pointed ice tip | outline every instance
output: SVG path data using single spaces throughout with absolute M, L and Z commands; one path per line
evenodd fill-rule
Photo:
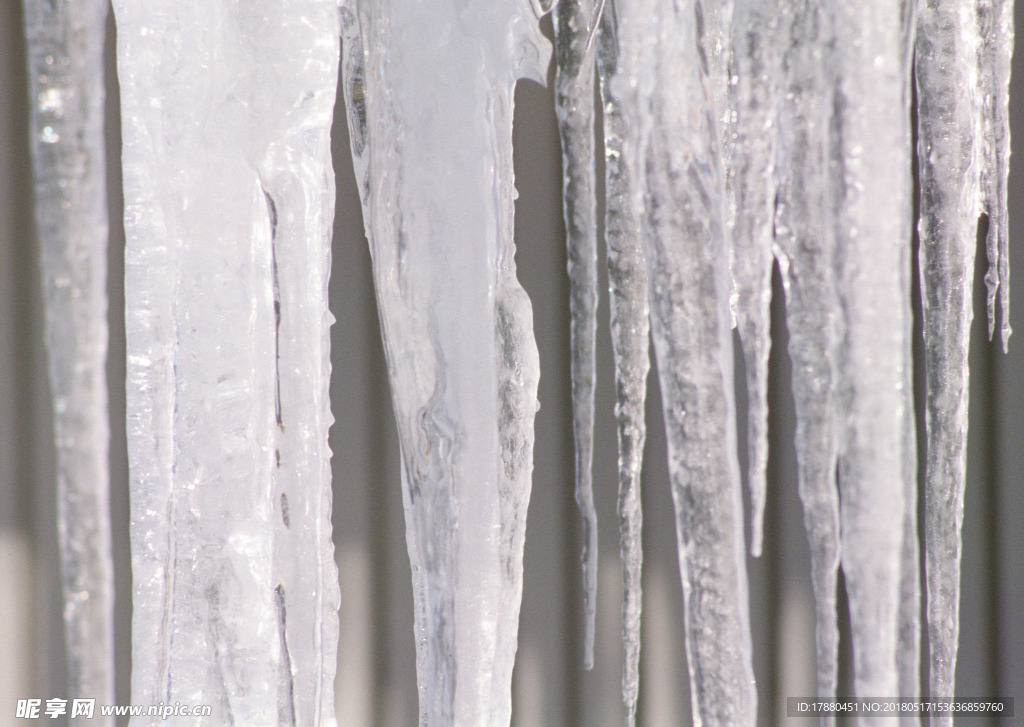
M 1001 329 L 1001 334 L 1002 346 L 1004 355 L 1008 355 L 1008 345 L 1009 339 L 1012 333 L 1012 328 L 1008 323 L 1004 323 Z M 1006 316 L 1005 311 L 1003 316 Z
M 763 550 L 763 525 L 761 522 L 757 522 L 752 525 L 751 538 L 750 555 L 755 558 L 761 557 Z

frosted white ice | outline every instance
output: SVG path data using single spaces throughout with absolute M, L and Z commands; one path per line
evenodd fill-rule
M 511 711 L 511 683 L 522 583 L 522 548 L 532 465 L 533 424 L 539 368 L 529 301 L 516 279 L 512 235 L 513 194 L 511 132 L 513 86 L 520 76 L 542 80 L 551 48 L 540 34 L 535 9 L 525 0 L 420 3 L 410 0 L 351 2 L 342 10 L 345 39 L 344 83 L 356 170 L 359 179 L 403 458 L 403 495 L 414 590 L 421 725 L 508 725 Z
M 335 0 L 235 3 L 221 0 L 199 3 L 115 1 L 124 140 L 128 370 L 128 432 L 131 475 L 134 602 L 132 702 L 210 704 L 214 714 L 206 719 L 133 718 L 133 726 L 159 724 L 333 725 L 333 686 L 339 593 L 331 546 L 327 390 L 329 374 L 327 284 L 334 193 L 328 140 L 336 86 L 339 32 Z
M 841 323 L 839 408 L 841 412 L 839 477 L 841 496 L 842 562 L 850 608 L 854 657 L 854 684 L 857 695 L 900 694 L 897 655 L 899 637 L 903 537 L 912 473 L 909 418 L 910 314 L 909 269 L 910 218 L 909 69 L 907 30 L 910 3 L 875 2 L 837 5 L 835 20 L 837 132 L 834 149 L 837 214 L 837 279 Z
M 696 2 L 671 3 L 664 0 L 629 0 L 617 3 L 618 72 L 611 82 L 612 93 L 620 99 L 624 120 L 623 159 L 637 159 L 637 178 L 629 201 L 642 223 L 652 322 L 663 399 L 684 600 L 684 618 L 695 724 L 753 725 L 756 708 L 748 619 L 742 508 L 736 446 L 731 327 L 728 307 L 730 292 L 719 118 L 725 107 L 715 88 L 720 36 L 727 8 Z
M 70 3 L 23 0 L 31 103 L 31 146 L 35 178 L 36 222 L 39 241 L 57 460 L 57 502 L 69 693 L 112 704 L 114 693 L 113 618 L 113 571 L 110 546 L 107 388 L 106 383 L 107 323 L 106 274 L 108 229 L 106 203 L 104 129 L 103 49 L 107 4 L 104 0 Z M 113 725 L 113 720 L 96 715 L 98 722 Z
M 590 24 L 596 11 L 591 0 L 561 0 L 552 13 L 555 36 L 555 106 L 562 146 L 563 172 L 563 200 L 570 288 L 573 429 L 575 442 L 575 496 L 583 518 L 584 545 L 582 555 L 584 599 L 584 664 L 587 669 L 593 668 L 598 562 L 597 517 L 592 486 L 596 313 L 598 303 L 596 205 L 594 178 L 594 46 L 590 44 Z
M 605 243 L 610 292 L 610 321 L 615 370 L 619 493 L 620 549 L 623 571 L 623 637 L 624 657 L 622 683 L 627 727 L 634 725 L 639 690 L 640 638 L 642 591 L 642 522 L 641 477 L 646 430 L 645 421 L 645 398 L 649 367 L 649 309 L 647 279 L 638 210 L 634 204 L 634 195 L 642 193 L 637 180 L 639 159 L 623 157 L 627 132 L 621 101 L 613 89 L 624 82 L 618 76 L 617 3 L 610 0 L 604 7 L 598 39 L 598 63 L 603 111 L 605 170 Z

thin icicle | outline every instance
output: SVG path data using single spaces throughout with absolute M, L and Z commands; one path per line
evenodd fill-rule
M 35 179 L 36 219 L 42 268 L 50 383 L 52 388 L 58 477 L 57 496 L 69 693 L 114 702 L 113 571 L 110 541 L 107 386 L 106 382 L 107 324 L 106 275 L 108 234 L 103 113 L 103 52 L 107 0 L 67 3 L 24 0 L 32 117 L 32 151 Z M 114 719 L 98 716 L 101 724 L 112 725 Z
M 953 694 L 958 634 L 961 532 L 965 480 L 968 413 L 968 351 L 973 308 L 973 281 L 979 201 L 978 71 L 979 34 L 973 11 L 977 0 L 960 0 L 954 3 L 927 0 L 920 5 L 917 29 L 915 69 L 916 74 L 920 184 L 919 257 L 927 386 L 926 411 L 927 441 L 925 500 L 925 525 L 928 630 L 931 657 L 930 694 L 937 698 Z M 952 714 L 932 715 L 932 724 L 952 725 Z
M 563 153 L 563 200 L 570 287 L 573 429 L 575 441 L 575 497 L 583 518 L 584 542 L 582 556 L 584 599 L 584 667 L 589 670 L 593 667 L 598 563 L 598 536 L 591 475 L 593 447 L 596 313 L 598 302 L 596 216 L 594 173 L 594 54 L 588 42 L 594 9 L 592 0 L 562 0 L 553 11 L 555 38 L 555 103 Z
M 712 725 L 753 725 L 756 715 L 756 694 L 751 663 L 740 482 L 737 459 L 732 374 L 732 337 L 728 310 L 730 287 L 725 234 L 724 189 L 716 99 L 708 73 L 712 72 L 715 36 L 704 28 L 708 7 L 699 2 L 669 2 L 665 0 L 628 0 L 617 5 L 620 74 L 613 81 L 613 91 L 621 99 L 627 136 L 623 142 L 623 158 L 642 160 L 631 199 L 636 214 L 642 218 L 654 338 L 663 397 L 677 533 L 694 722 Z
M 191 725 L 333 725 L 333 678 L 337 633 L 338 586 L 330 538 L 327 278 L 334 195 L 329 140 L 337 77 L 338 17 L 335 0 L 238 3 L 220 0 L 196 5 L 166 1 L 115 0 L 124 137 L 128 367 L 128 430 L 131 473 L 134 601 L 132 701 L 142 704 L 209 704 L 214 714 Z M 165 723 L 161 717 L 136 717 L 132 727 Z
M 605 166 L 605 239 L 610 292 L 610 320 L 616 379 L 616 409 L 618 449 L 620 548 L 623 571 L 623 635 L 624 657 L 622 685 L 627 727 L 634 725 L 639 689 L 640 634 L 642 594 L 642 539 L 641 476 L 645 438 L 645 402 L 649 360 L 649 310 L 647 280 L 641 237 L 640 220 L 632 202 L 637 190 L 637 160 L 623 157 L 627 132 L 621 102 L 614 89 L 623 82 L 618 75 L 617 4 L 610 0 L 604 8 L 598 44 L 598 62 L 603 103 Z
M 906 515 L 909 466 L 906 441 L 909 436 L 908 380 L 911 322 L 908 259 L 910 223 L 910 167 L 908 86 L 906 54 L 906 3 L 876 0 L 857 4 L 837 4 L 835 21 L 837 130 L 835 152 L 837 195 L 837 278 L 842 322 L 840 406 L 845 418 L 841 425 L 840 476 L 843 569 L 849 598 L 857 695 L 899 694 L 898 653 L 903 535 Z
M 977 0 L 976 9 L 979 37 L 977 52 L 980 90 L 978 104 L 981 127 L 981 183 L 982 209 L 990 218 L 986 246 L 989 266 L 986 275 L 988 323 L 989 339 L 993 336 L 996 320 L 996 300 L 998 296 L 1001 319 L 1000 333 L 1005 353 L 1011 331 L 1009 320 L 1009 280 L 1007 182 L 1009 173 L 1010 133 L 1008 108 L 1010 68 L 1014 39 L 1013 0 Z
M 767 418 L 768 361 L 770 346 L 770 320 L 772 249 L 774 213 L 775 87 L 778 69 L 779 44 L 776 39 L 780 10 L 780 3 L 755 0 L 737 0 L 734 19 L 733 62 L 736 74 L 732 83 L 734 118 L 730 120 L 733 130 L 728 153 L 732 176 L 731 255 L 735 289 L 735 313 L 745 361 L 748 408 L 748 484 L 751 502 L 751 551 L 754 556 L 761 555 L 768 447 Z
M 921 645 L 921 627 L 920 550 L 918 526 L 917 447 L 913 384 L 913 363 L 911 347 L 912 311 L 906 309 L 900 324 L 905 330 L 906 341 L 901 370 L 903 379 L 899 389 L 902 396 L 902 428 L 901 447 L 904 506 L 900 552 L 900 579 L 897 644 L 898 695 L 915 699 L 920 693 Z M 898 58 L 903 86 L 901 107 L 906 113 L 900 149 L 906 150 L 907 158 L 912 160 L 912 140 L 910 114 L 913 92 L 914 45 L 917 27 L 918 0 L 901 1 L 901 46 Z M 898 266 L 900 290 L 905 291 L 908 307 L 912 283 L 910 229 L 905 237 L 907 244 L 901 246 Z M 920 718 L 916 715 L 902 715 L 901 725 L 919 726 Z M 912 221 L 912 203 L 908 195 L 904 220 Z M 908 167 L 904 183 L 908 191 L 912 189 L 911 171 Z
M 792 381 L 797 421 L 795 441 L 798 460 L 798 481 L 811 555 L 811 580 L 816 606 L 817 696 L 823 700 L 834 699 L 836 690 L 838 642 L 836 589 L 839 560 L 839 499 L 836 479 L 837 443 L 836 385 L 838 373 L 836 316 L 835 237 L 829 159 L 833 102 L 830 47 L 832 42 L 832 15 L 816 1 L 800 0 L 783 8 L 781 35 L 787 47 L 781 59 L 777 177 L 776 251 L 785 290 L 790 356 L 793 364 Z M 822 716 L 821 725 L 834 725 L 833 716 Z
M 403 454 L 403 496 L 415 595 L 421 725 L 508 725 L 511 711 L 511 683 L 522 583 L 522 549 L 530 480 L 538 366 L 529 301 L 516 279 L 512 238 L 512 90 L 519 76 L 541 79 L 550 48 L 540 34 L 534 10 L 528 2 L 443 2 L 426 5 L 412 0 L 349 3 L 342 11 L 346 31 L 344 81 L 353 149 L 373 263 L 394 404 Z

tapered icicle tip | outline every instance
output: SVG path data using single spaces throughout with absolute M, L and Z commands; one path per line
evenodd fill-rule
M 759 508 L 755 507 L 752 512 L 750 555 L 755 558 L 759 558 L 763 553 L 763 512 L 764 506 L 762 501 Z
M 584 526 L 584 548 L 581 555 L 581 562 L 583 577 L 584 601 L 584 655 L 583 666 L 588 671 L 592 671 L 594 664 L 594 659 L 596 624 L 597 559 L 596 518 L 592 499 L 585 512 L 583 520 Z

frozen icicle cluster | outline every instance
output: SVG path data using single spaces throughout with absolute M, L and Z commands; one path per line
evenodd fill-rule
M 513 237 L 512 120 L 513 87 L 520 76 L 542 80 L 551 48 L 539 33 L 537 12 L 526 0 L 446 0 L 426 4 L 410 0 L 357 0 L 342 7 L 345 30 L 344 82 L 354 158 L 359 181 L 403 458 L 402 480 L 409 553 L 413 571 L 421 725 L 508 725 L 511 712 L 511 684 L 522 584 L 522 553 L 532 465 L 533 426 L 539 370 L 530 303 L 515 274 Z
M 338 68 L 339 26 L 335 0 L 181 3 L 170 0 L 115 0 L 124 138 L 129 451 L 131 476 L 134 599 L 132 701 L 141 704 L 210 704 L 214 713 L 207 721 L 181 717 L 181 724 L 332 725 L 338 585 L 330 538 L 328 340 L 327 280 L 334 195 L 329 136 Z M 138 718 L 132 724 L 168 723 Z
M 129 438 L 134 588 L 133 703 L 213 705 L 209 725 L 331 725 L 339 592 L 330 539 L 327 273 L 334 193 L 329 140 L 342 35 L 342 83 L 401 442 L 403 497 L 414 590 L 421 725 L 509 725 L 539 372 L 530 303 L 515 274 L 511 116 L 517 78 L 543 79 L 551 50 L 537 23 L 550 6 L 529 0 L 205 0 L 115 0 L 124 137 Z M 974 246 L 980 217 L 987 217 L 989 333 L 1008 339 L 1008 78 L 1013 33 L 1011 0 L 864 0 L 854 3 L 767 0 L 562 0 L 555 10 L 556 108 L 562 141 L 571 309 L 576 494 L 584 519 L 585 663 L 593 664 L 598 533 L 591 479 L 598 262 L 594 77 L 598 77 L 603 125 L 605 239 L 615 371 L 626 720 L 634 725 L 638 699 L 642 562 L 640 488 L 650 333 L 659 361 L 695 723 L 748 726 L 756 720 L 732 358 L 736 328 L 746 369 L 751 552 L 761 552 L 767 457 L 767 374 L 772 266 L 777 261 L 785 293 L 797 424 L 798 484 L 811 551 L 819 696 L 836 691 L 838 571 L 842 567 L 850 609 L 857 695 L 920 695 L 919 548 L 911 349 L 912 83 L 916 84 L 927 437 L 924 533 L 931 697 L 954 696 Z M 112 701 L 111 588 L 107 503 L 104 268 L 106 249 L 101 56 L 105 2 L 24 0 L 32 94 L 32 138 L 59 473 L 59 519 L 73 692 Z
M 105 366 L 107 345 L 106 267 L 108 234 L 103 123 L 103 45 L 107 7 L 105 0 L 64 3 L 24 0 L 32 117 L 32 152 L 35 176 L 36 217 L 42 267 L 50 380 L 53 398 L 58 480 L 58 521 L 70 692 L 112 702 L 114 686 L 113 651 L 113 571 L 110 548 L 107 394 Z
M 975 231 L 982 211 L 989 217 L 989 334 L 1000 301 L 1003 343 L 1008 335 L 1006 259 L 1007 87 L 1012 34 L 1012 2 L 814 4 L 695 1 L 683 6 L 650 0 L 615 0 L 604 7 L 597 59 L 604 109 L 607 239 L 620 430 L 620 503 L 623 514 L 625 700 L 629 724 L 635 711 L 640 552 L 633 539 L 639 532 L 638 473 L 648 312 L 637 297 L 648 296 L 663 392 L 678 528 L 695 721 L 746 724 L 754 715 L 740 526 L 729 316 L 739 333 L 746 366 L 752 553 L 760 553 L 767 453 L 767 374 L 771 267 L 777 259 L 786 295 L 797 419 L 796 445 L 817 606 L 818 691 L 823 698 L 835 695 L 837 640 L 836 576 L 841 562 L 850 603 L 857 693 L 917 696 L 920 655 L 917 470 L 912 391 L 910 267 L 912 220 L 911 82 L 917 82 L 921 195 L 921 257 L 927 378 L 926 544 L 932 695 L 953 695 L 966 424 L 967 360 Z M 588 103 L 573 99 L 592 69 L 576 67 L 587 51 L 589 4 L 569 3 L 557 12 L 559 122 L 562 127 L 571 272 L 589 228 L 586 166 L 577 160 L 593 124 Z M 589 294 L 589 275 L 573 275 L 574 361 L 586 316 L 575 311 Z M 587 396 L 576 396 L 577 424 L 589 417 Z M 586 466 L 586 439 L 578 437 L 577 467 Z M 708 622 L 721 637 L 713 648 L 705 641 Z

